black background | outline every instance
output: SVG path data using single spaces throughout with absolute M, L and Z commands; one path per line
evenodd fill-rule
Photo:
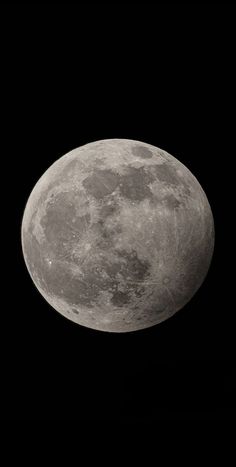
M 232 6 L 208 4 L 155 6 L 151 4 L 88 4 L 81 6 L 56 4 L 12 5 L 1 7 L 2 145 L 3 228 L 6 238 L 2 252 L 4 285 L 2 292 L 5 299 L 1 307 L 1 415 L 7 419 L 114 419 L 127 421 L 181 418 L 233 418 L 235 406 L 235 313 L 233 280 L 235 273 L 233 265 L 234 242 L 232 195 L 235 146 L 234 135 L 235 131 L 234 12 Z M 83 144 L 104 138 L 124 138 L 141 140 L 157 146 L 173 154 L 191 170 L 203 186 L 212 208 L 215 221 L 216 237 L 214 257 L 206 280 L 191 302 L 172 318 L 148 330 L 125 334 L 112 334 L 95 331 L 76 325 L 63 317 L 49 306 L 34 287 L 25 266 L 21 251 L 20 232 L 23 211 L 30 192 L 38 179 L 53 162 L 67 152 Z

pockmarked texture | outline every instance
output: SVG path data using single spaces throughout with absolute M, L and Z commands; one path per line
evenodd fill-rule
M 206 196 L 198 181 L 184 165 L 168 153 L 151 145 L 137 141 L 121 139 L 112 139 L 94 142 L 73 150 L 56 161 L 40 178 L 30 195 L 24 212 L 22 224 L 22 242 L 24 258 L 31 277 L 44 298 L 59 312 L 76 323 L 101 331 L 124 332 L 138 330 L 152 326 L 170 317 L 190 300 L 202 283 L 208 271 L 214 249 L 214 226 L 212 212 Z

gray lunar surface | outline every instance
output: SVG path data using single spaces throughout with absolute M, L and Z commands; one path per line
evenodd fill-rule
M 122 139 L 112 139 L 94 142 L 73 150 L 56 161 L 41 177 L 31 192 L 24 212 L 22 224 L 22 243 L 24 258 L 32 280 L 42 295 L 53 308 L 69 319 L 81 325 L 102 331 L 125 332 L 146 328 L 166 320 L 187 303 L 199 288 L 205 278 L 212 258 L 214 243 L 214 226 L 212 212 L 206 196 L 198 181 L 184 165 L 168 153 L 151 145 L 137 141 Z

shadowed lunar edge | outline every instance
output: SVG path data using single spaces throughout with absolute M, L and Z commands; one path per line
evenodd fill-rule
M 67 154 L 54 163 L 43 175 L 35 186 L 27 202 L 22 223 L 22 244 L 25 261 L 30 274 L 36 286 L 43 296 L 57 311 L 78 324 L 105 331 L 124 332 L 146 328 L 167 319 L 188 302 L 203 282 L 209 268 L 214 246 L 214 228 L 212 212 L 205 194 L 197 180 L 183 164 L 166 152 L 148 144 L 130 140 L 102 140 L 81 147 Z

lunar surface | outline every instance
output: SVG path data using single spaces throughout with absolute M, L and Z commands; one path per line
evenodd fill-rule
M 40 178 L 30 195 L 24 212 L 22 224 L 22 242 L 24 258 L 32 280 L 42 295 L 53 308 L 69 319 L 81 325 L 102 331 L 121 332 L 134 331 L 152 326 L 172 316 L 190 300 L 202 283 L 206 275 L 212 258 L 214 243 L 214 226 L 212 212 L 206 196 L 198 181 L 184 165 L 165 151 L 143 142 L 121 139 L 112 139 L 94 142 L 78 148 L 61 157 Z

